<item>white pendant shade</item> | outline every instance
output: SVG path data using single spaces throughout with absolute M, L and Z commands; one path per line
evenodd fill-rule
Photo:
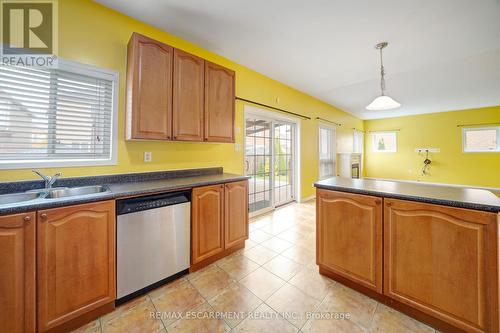
M 366 108 L 368 110 L 386 110 L 398 108 L 402 105 L 390 97 L 388 96 L 383 95 L 374 99 Z

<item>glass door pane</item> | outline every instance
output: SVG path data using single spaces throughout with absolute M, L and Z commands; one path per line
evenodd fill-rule
M 293 150 L 294 144 L 294 124 L 282 123 L 274 122 L 274 150 L 275 154 L 274 159 L 274 191 L 275 205 L 278 206 L 290 202 L 294 200 L 294 195 L 293 191 L 294 187 L 294 154 Z
M 271 131 L 272 123 L 265 120 L 253 118 L 246 118 L 245 167 L 245 171 L 246 175 L 250 176 L 249 183 L 249 211 L 250 213 L 273 207 L 272 200 L 272 169 L 271 165 L 272 161 L 272 148 L 271 150 L 272 135 Z

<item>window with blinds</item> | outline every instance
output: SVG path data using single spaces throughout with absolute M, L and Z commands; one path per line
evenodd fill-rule
M 335 128 L 326 125 L 320 124 L 319 127 L 319 175 L 320 179 L 330 178 L 335 176 L 336 139 L 336 135 Z
M 353 152 L 362 154 L 364 151 L 364 132 L 354 129 L 353 136 Z
M 500 126 L 488 126 L 490 127 L 476 128 L 462 128 L 463 152 L 500 152 Z
M 116 99 L 118 79 L 117 73 L 88 66 L 60 60 L 57 69 L 48 69 L 24 67 L 15 67 L 0 65 L 0 168 L 96 165 L 116 164 Z

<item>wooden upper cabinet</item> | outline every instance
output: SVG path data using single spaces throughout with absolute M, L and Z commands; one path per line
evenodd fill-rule
M 134 32 L 128 45 L 127 86 L 126 131 L 126 139 L 226 142 L 234 142 L 235 104 L 235 72 L 226 68 Z
M 377 197 L 318 189 L 317 194 L 317 262 L 320 266 L 334 273 L 378 292 L 382 292 L 382 199 Z
M 128 139 L 139 139 L 162 140 L 171 139 L 172 131 L 172 99 L 173 59 L 174 49 L 170 46 L 141 35 L 134 33 L 128 45 L 127 92 L 127 126 L 126 131 Z
M 45 331 L 51 329 L 96 309 L 114 302 L 116 294 L 115 289 L 115 205 L 114 201 L 101 202 L 43 210 L 38 212 L 37 237 L 37 265 L 38 325 L 39 331 Z
M 204 91 L 205 61 L 201 58 L 195 56 L 177 49 L 174 50 L 174 70 L 173 93 L 173 114 L 172 118 L 173 124 L 173 132 L 172 139 L 183 141 L 203 141 L 204 105 Z
M 225 188 L 224 192 L 225 198 L 225 248 L 226 248 L 239 244 L 248 238 L 248 180 L 233 182 L 225 184 Z
M 35 308 L 35 235 L 35 228 L 36 222 L 34 213 L 19 214 L 4 216 L 0 217 L 0 327 L 2 332 L 35 332 L 36 327 Z
M 498 332 L 498 279 L 497 214 L 386 198 L 384 216 L 384 293 L 390 297 L 451 324 L 467 332 Z
M 205 141 L 222 142 L 234 142 L 235 103 L 235 72 L 219 65 L 206 61 L 205 64 L 205 128 L 204 137 Z
M 191 245 L 192 243 L 191 263 L 196 264 L 224 250 L 224 219 L 223 215 L 224 207 L 224 185 L 209 186 L 194 188 L 192 192 L 192 227 L 191 232 L 192 238 Z

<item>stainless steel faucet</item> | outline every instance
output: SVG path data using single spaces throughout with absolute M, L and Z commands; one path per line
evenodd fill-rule
M 45 182 L 45 189 L 50 189 L 55 182 L 62 174 L 61 172 L 56 173 L 54 176 L 47 176 L 41 173 L 39 170 L 33 169 L 32 171 L 42 178 Z

